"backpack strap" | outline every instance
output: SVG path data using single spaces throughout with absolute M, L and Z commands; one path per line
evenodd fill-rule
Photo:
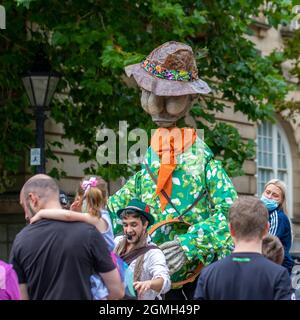
M 121 254 L 120 256 L 128 265 L 135 260 L 141 255 L 146 253 L 147 252 L 152 249 L 158 249 L 160 250 L 158 246 L 154 245 L 150 245 L 136 249 L 133 250 L 128 253 L 125 254 Z

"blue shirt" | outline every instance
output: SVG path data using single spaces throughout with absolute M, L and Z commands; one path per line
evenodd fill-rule
M 282 264 L 289 272 L 290 275 L 294 264 L 294 262 L 289 252 L 291 247 L 292 241 L 292 236 L 290 222 L 288 218 L 285 214 L 281 209 L 277 209 L 269 213 L 269 220 L 270 226 L 269 233 L 272 235 L 277 236 L 280 240 L 284 248 L 284 260 Z

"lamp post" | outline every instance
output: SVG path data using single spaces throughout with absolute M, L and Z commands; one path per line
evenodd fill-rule
M 22 76 L 22 81 L 31 104 L 35 108 L 36 130 L 36 151 L 38 151 L 34 160 L 31 164 L 36 166 L 36 173 L 45 173 L 45 136 L 44 132 L 45 110 L 49 105 L 61 76 L 58 72 L 51 71 L 51 67 L 48 60 L 45 56 L 44 52 L 40 51 L 36 56 L 34 63 L 29 71 Z

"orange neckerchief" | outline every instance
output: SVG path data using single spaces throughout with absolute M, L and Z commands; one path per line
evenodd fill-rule
M 196 137 L 196 131 L 192 128 L 178 128 L 158 128 L 155 132 L 151 139 L 151 145 L 152 149 L 156 152 L 160 159 L 160 168 L 158 174 L 156 193 L 159 197 L 162 211 L 164 210 L 168 202 L 161 192 L 163 189 L 169 197 L 171 197 L 172 189 L 172 174 L 176 167 L 176 156 L 188 150 L 188 148 L 192 146 L 195 141 Z

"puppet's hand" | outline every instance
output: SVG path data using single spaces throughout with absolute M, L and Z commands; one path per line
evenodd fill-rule
M 164 243 L 159 246 L 160 248 L 163 252 L 166 258 L 166 259 L 170 274 L 171 275 L 180 270 L 187 260 L 187 258 L 178 240 L 172 240 L 174 241 L 169 241 Z

